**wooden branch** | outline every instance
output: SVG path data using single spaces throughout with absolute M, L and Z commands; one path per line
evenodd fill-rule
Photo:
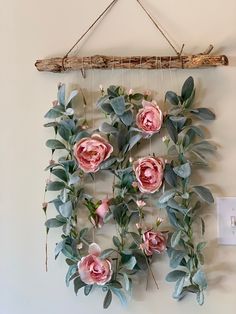
M 36 61 L 35 65 L 38 71 L 44 71 L 60 73 L 61 72 L 91 69 L 163 69 L 167 68 L 188 69 L 210 67 L 228 65 L 228 58 L 224 55 L 216 55 L 216 56 L 207 54 L 208 50 L 203 54 L 176 56 L 133 56 L 129 57 L 107 56 L 97 55 L 89 57 L 82 57 L 76 56 L 64 58 L 57 57 L 48 59 L 38 60 Z

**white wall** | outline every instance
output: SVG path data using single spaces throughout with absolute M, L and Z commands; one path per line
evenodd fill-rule
M 184 0 L 145 0 L 144 2 L 153 14 L 180 45 L 184 42 L 188 53 L 203 51 L 210 43 L 214 44 L 217 53 L 224 53 L 230 56 L 231 66 L 223 68 L 189 71 L 163 71 L 150 76 L 143 72 L 135 72 L 136 76 L 129 76 L 126 71 L 88 73 L 88 79 L 84 82 L 79 73 L 59 75 L 55 74 L 38 73 L 33 66 L 35 59 L 63 54 L 82 33 L 109 2 L 108 0 L 71 0 L 67 1 L 45 0 L 0 0 L 0 86 L 1 94 L 0 129 L 1 149 L 0 176 L 1 180 L 0 199 L 0 283 L 1 287 L 0 314 L 23 314 L 102 313 L 102 298 L 96 293 L 88 298 L 75 296 L 72 290 L 65 287 L 64 281 L 65 267 L 62 260 L 55 262 L 52 253 L 56 239 L 55 233 L 49 236 L 49 273 L 44 272 L 44 217 L 40 205 L 42 201 L 44 183 L 47 175 L 42 171 L 49 158 L 49 153 L 43 145 L 50 132 L 42 129 L 43 117 L 55 96 L 56 86 L 59 81 L 95 89 L 98 85 L 116 82 L 135 87 L 150 86 L 159 91 L 157 97 L 161 98 L 165 89 L 178 89 L 186 76 L 193 75 L 198 87 L 198 93 L 201 104 L 212 108 L 217 116 L 217 120 L 209 126 L 211 136 L 220 146 L 219 152 L 214 160 L 211 172 L 200 172 L 202 182 L 212 184 L 215 195 L 232 196 L 236 194 L 235 178 L 236 174 L 235 157 L 236 152 L 235 93 L 236 71 L 235 63 L 236 47 L 236 0 L 200 0 L 196 1 Z M 169 270 L 163 258 L 155 270 L 161 290 L 156 291 L 154 286 L 147 291 L 135 289 L 133 298 L 126 311 L 115 301 L 107 312 L 115 314 L 123 312 L 136 313 L 193 313 L 210 314 L 217 313 L 234 314 L 236 306 L 236 247 L 225 247 L 216 245 L 216 211 L 214 207 L 206 210 L 204 214 L 207 224 L 207 238 L 209 245 L 206 251 L 206 269 L 209 281 L 209 289 L 204 307 L 198 307 L 190 296 L 180 304 L 171 299 L 172 286 L 164 282 L 165 273 Z M 137 5 L 135 0 L 120 0 L 114 9 L 92 34 L 84 41 L 80 51 L 82 55 L 100 53 L 123 55 L 140 54 L 167 54 L 172 52 Z

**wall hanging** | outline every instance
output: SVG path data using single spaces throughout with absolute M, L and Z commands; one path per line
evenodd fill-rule
M 215 152 L 216 147 L 211 140 L 205 139 L 204 129 L 198 125 L 198 121 L 215 120 L 215 114 L 207 108 L 194 106 L 195 91 L 193 78 L 189 76 L 178 93 L 167 90 L 164 101 L 167 107 L 165 111 L 150 94 L 145 94 L 126 89 L 122 86 L 111 85 L 105 91 L 101 86 L 101 96 L 96 102 L 96 109 L 104 114 L 104 121 L 98 126 L 94 126 L 94 119 L 89 120 L 86 114 L 87 102 L 81 90 L 73 90 L 70 94 L 63 83 L 58 86 L 57 99 L 44 117 L 49 120 L 44 126 L 54 129 L 54 136 L 45 142 L 52 154 L 50 162 L 46 169 L 51 173 L 46 183 L 43 208 L 47 217 L 49 204 L 54 204 L 56 216 L 46 220 L 46 232 L 53 228 L 61 228 L 61 238 L 55 246 L 55 259 L 60 254 L 64 255 L 68 268 L 65 280 L 67 285 L 73 282 L 75 294 L 82 288 L 87 297 L 93 290 L 100 289 L 104 292 L 103 308 L 108 308 L 115 294 L 124 305 L 131 294 L 132 286 L 139 277 L 145 274 L 152 279 L 158 289 L 158 281 L 155 277 L 151 264 L 167 252 L 172 270 L 166 275 L 166 281 L 175 283 L 173 297 L 180 301 L 187 293 L 196 294 L 196 300 L 201 306 L 204 302 L 204 291 L 207 287 L 207 281 L 202 266 L 204 262 L 203 251 L 207 243 L 201 240 L 205 230 L 205 225 L 200 213 L 200 208 L 206 204 L 215 202 L 208 187 L 194 184 L 192 177 L 197 168 L 208 166 L 207 156 Z M 183 55 L 183 44 L 180 53 L 173 45 L 139 0 L 137 0 L 175 52 L 177 56 L 159 57 L 121 57 L 99 56 L 85 57 L 69 56 L 72 50 L 105 13 L 112 8 L 117 1 L 113 1 L 68 52 L 64 57 L 36 61 L 37 70 L 44 71 L 61 72 L 71 70 L 81 70 L 85 78 L 85 69 L 125 68 L 129 69 L 190 68 L 224 65 L 229 64 L 226 56 L 210 56 L 212 45 L 205 53 L 188 56 Z M 111 189 L 102 200 L 93 188 L 97 175 L 105 181 L 112 177 Z M 109 235 L 112 241 L 107 248 L 101 240 L 97 243 L 97 232 L 101 233 L 105 225 L 116 226 Z M 162 155 L 150 145 L 154 138 L 164 142 L 166 150 Z M 167 229 L 159 215 L 159 209 L 165 210 L 171 227 Z M 149 142 L 150 148 L 149 154 L 141 156 L 139 148 L 144 144 Z M 47 191 L 58 191 L 58 195 L 50 201 L 46 200 Z M 152 221 L 147 220 L 151 210 Z M 81 97 L 78 103 L 78 92 Z

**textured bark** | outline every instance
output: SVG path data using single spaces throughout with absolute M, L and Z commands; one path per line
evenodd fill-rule
M 82 57 L 76 56 L 64 58 L 57 57 L 48 59 L 38 60 L 36 61 L 35 65 L 38 71 L 58 72 L 72 71 L 90 69 L 151 69 L 180 68 L 189 69 L 209 67 L 228 65 L 228 58 L 224 55 L 211 55 L 203 53 L 203 54 L 176 56 L 144 56 L 118 57 L 97 55 L 89 57 Z

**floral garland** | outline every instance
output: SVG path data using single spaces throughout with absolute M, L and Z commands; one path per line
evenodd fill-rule
M 56 218 L 47 219 L 46 224 L 47 234 L 50 228 L 62 228 L 61 240 L 56 244 L 55 257 L 62 253 L 65 257 L 68 268 L 65 281 L 67 285 L 73 281 L 75 294 L 83 287 L 86 296 L 96 288 L 101 288 L 105 295 L 103 305 L 106 309 L 111 303 L 113 294 L 117 296 L 122 303 L 126 303 L 126 297 L 130 294 L 133 280 L 141 271 L 151 275 L 157 287 L 157 283 L 151 268 L 154 255 L 164 254 L 167 250 L 170 261 L 170 267 L 174 269 L 166 277 L 166 281 L 175 282 L 173 297 L 178 300 L 182 299 L 188 292 L 196 294 L 197 303 L 203 304 L 207 282 L 202 267 L 204 261 L 202 251 L 207 244 L 196 239 L 198 233 L 192 230 L 200 221 L 202 236 L 205 229 L 204 222 L 199 213 L 202 202 L 210 203 L 214 201 L 210 191 L 207 187 L 193 185 L 190 178 L 194 169 L 199 166 L 207 166 L 207 155 L 214 152 L 216 148 L 209 140 L 205 140 L 204 130 L 195 124 L 196 119 L 212 120 L 216 117 L 208 108 L 193 108 L 195 92 L 193 78 L 189 77 L 183 84 L 180 96 L 171 91 L 166 92 L 165 101 L 168 109 L 164 114 L 150 95 L 135 93 L 132 89 L 128 93 L 120 86 L 110 86 L 105 93 L 101 87 L 102 96 L 97 102 L 97 108 L 103 112 L 109 121 L 103 122 L 98 129 L 90 128 L 85 116 L 78 116 L 71 105 L 79 91 L 72 91 L 67 100 L 65 96 L 65 85 L 59 85 L 57 101 L 53 101 L 53 106 L 44 117 L 52 120 L 44 127 L 53 127 L 56 137 L 48 140 L 45 145 L 52 150 L 52 157 L 46 170 L 50 171 L 50 177 L 47 181 L 45 191 L 59 191 L 57 197 L 49 202 L 43 202 L 43 208 L 47 216 L 48 204 L 53 204 L 57 212 Z M 92 184 L 96 172 L 111 173 L 114 177 L 111 197 L 100 200 L 88 194 L 85 182 Z M 164 157 L 154 154 L 139 158 L 133 158 L 139 144 L 154 137 L 160 137 L 160 130 L 165 130 L 166 134 L 162 139 L 168 151 Z M 94 239 L 96 230 L 103 228 L 104 224 L 115 224 L 117 232 L 113 237 L 113 247 L 101 249 Z M 150 226 L 146 221 L 150 197 L 151 195 L 156 207 L 153 211 L 156 217 Z M 169 231 L 163 229 L 162 219 L 157 214 L 159 208 L 164 208 L 171 226 Z M 86 211 L 91 228 L 86 228 L 78 222 L 81 213 Z M 58 150 L 62 152 L 56 162 L 54 156 Z M 83 102 L 82 107 L 86 107 L 86 101 L 81 91 Z

